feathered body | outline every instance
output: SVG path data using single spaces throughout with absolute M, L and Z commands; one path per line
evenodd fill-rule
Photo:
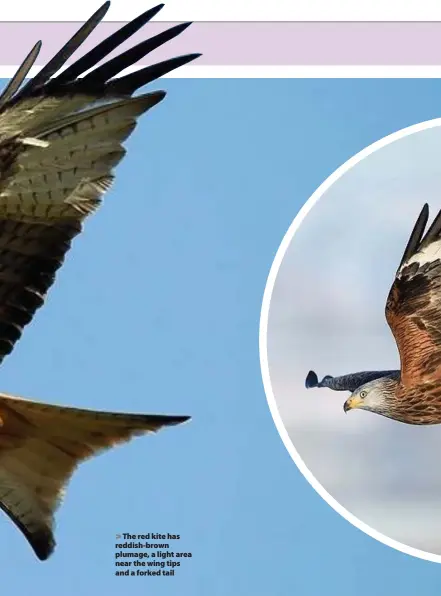
M 34 78 L 23 84 L 27 74 L 37 58 L 42 42 L 37 43 L 0 96 L 0 362 L 12 351 L 24 328 L 42 305 L 73 240 L 82 230 L 84 220 L 100 206 L 103 193 L 112 185 L 114 168 L 126 154 L 122 144 L 133 132 L 138 118 L 161 101 L 166 94 L 159 90 L 133 97 L 136 90 L 170 71 L 195 59 L 199 54 L 182 56 L 143 68 L 124 76 L 116 76 L 156 48 L 183 32 L 190 23 L 178 25 L 144 41 L 102 64 L 98 64 L 148 22 L 163 6 L 158 6 L 144 13 L 106 39 L 61 72 L 57 73 L 103 18 L 111 3 L 106 2 Z M 110 413 L 49 405 L 0 394 L 0 506 L 21 529 L 39 558 L 46 559 L 54 549 L 54 514 L 67 483 L 77 465 L 85 459 L 139 434 L 148 433 L 189 420 L 188 416 Z
M 400 370 L 357 373 L 340 377 L 327 377 L 320 383 L 312 370 L 305 381 L 308 388 L 324 386 L 334 389 L 351 391 L 352 395 L 344 404 L 345 411 L 356 408 L 364 409 L 408 424 L 427 425 L 441 423 L 441 210 L 424 235 L 429 215 L 429 209 L 426 203 L 419 215 L 405 250 L 387 299 L 386 308 L 386 319 L 395 338 L 400 358 Z

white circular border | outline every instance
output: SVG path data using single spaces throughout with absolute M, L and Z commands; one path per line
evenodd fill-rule
M 431 562 L 441 563 L 441 556 L 430 553 L 408 546 L 390 538 L 367 525 L 347 510 L 334 499 L 317 480 L 309 470 L 294 446 L 286 430 L 279 412 L 272 388 L 268 363 L 267 344 L 267 334 L 269 310 L 273 291 L 278 272 L 286 252 L 296 232 L 310 211 L 327 190 L 338 180 L 355 165 L 376 151 L 398 140 L 415 133 L 441 125 L 441 118 L 437 118 L 404 128 L 373 143 L 352 157 L 330 175 L 318 188 L 301 208 L 285 235 L 276 254 L 268 276 L 263 298 L 260 321 L 259 344 L 261 371 L 264 388 L 273 420 L 281 438 L 288 452 L 303 475 L 324 501 L 345 519 L 357 528 L 383 544 L 409 555 Z

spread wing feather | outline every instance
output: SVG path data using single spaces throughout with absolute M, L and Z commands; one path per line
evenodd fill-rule
M 110 7 L 110 1 L 108 0 L 80 27 L 80 28 L 55 56 L 41 69 L 39 73 L 24 86 L 21 93 L 18 95 L 17 99 L 24 95 L 45 84 L 65 63 L 92 32 L 104 17 Z
M 385 371 L 364 371 L 333 377 L 335 376 L 327 375 L 319 382 L 317 375 L 314 371 L 309 371 L 305 381 L 305 386 L 307 389 L 314 388 L 328 388 L 335 391 L 348 391 L 352 392 L 368 382 L 385 377 L 398 379 L 399 377 L 400 371 L 394 370 L 389 370 Z
M 19 68 L 2 93 L 0 97 L 0 109 L 16 93 L 28 74 L 30 69 L 36 61 L 42 45 L 41 40 L 34 45 L 34 46 Z
M 441 210 L 437 215 L 427 233 L 423 236 L 429 213 L 428 205 L 424 205 L 409 240 L 387 300 L 386 309 L 386 318 L 397 343 L 401 362 L 401 383 L 408 389 L 426 382 L 438 381 L 441 377 Z
M 23 81 L 37 57 L 41 43 L 36 44 L 0 97 L 0 362 L 10 352 L 37 310 L 43 303 L 74 237 L 81 232 L 84 219 L 99 206 L 103 193 L 112 185 L 114 168 L 125 155 L 123 143 L 134 130 L 138 118 L 162 100 L 166 93 L 159 91 L 131 97 L 137 89 L 199 56 L 195 54 L 170 59 L 118 78 L 113 78 L 156 48 L 182 33 L 190 23 L 178 25 L 142 42 L 99 66 L 93 68 L 152 18 L 164 5 L 156 6 L 122 27 L 59 74 L 52 78 L 95 28 L 110 7 L 107 1 L 78 31 L 35 77 L 22 86 Z
M 188 416 L 175 416 L 111 413 L 49 405 L 0 394 L 0 453 L 1 457 L 0 476 L 0 506 L 23 533 L 40 559 L 47 559 L 54 550 L 54 513 L 61 502 L 67 484 L 79 463 L 103 451 L 140 434 L 155 432 L 164 427 L 179 424 L 188 420 Z

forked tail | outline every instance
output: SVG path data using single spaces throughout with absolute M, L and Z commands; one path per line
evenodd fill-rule
M 116 445 L 142 434 L 155 432 L 164 427 L 180 424 L 191 418 L 187 416 L 112 413 L 44 404 L 0 394 L 0 506 L 23 533 L 39 558 L 43 560 L 48 558 L 55 548 L 54 529 L 54 513 L 61 501 L 67 484 L 75 469 L 82 461 Z

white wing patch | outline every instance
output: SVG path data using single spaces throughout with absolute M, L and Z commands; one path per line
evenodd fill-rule
M 401 269 L 402 270 L 403 268 L 416 263 L 421 266 L 422 265 L 436 261 L 441 259 L 441 240 L 436 240 L 438 241 L 433 242 L 428 246 L 415 254 L 405 263 Z

